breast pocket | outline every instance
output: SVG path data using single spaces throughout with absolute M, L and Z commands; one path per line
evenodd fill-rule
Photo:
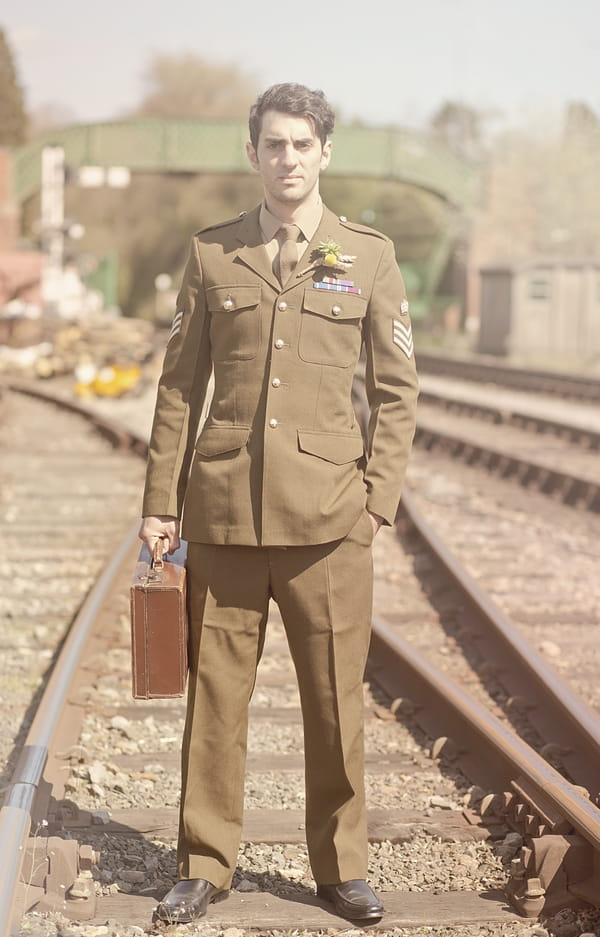
M 360 351 L 362 331 L 361 327 L 366 311 L 366 299 L 358 294 L 348 294 L 307 289 L 304 294 L 301 319 L 299 343 L 299 356 L 305 362 L 344 368 L 356 362 Z
M 260 286 L 217 286 L 208 288 L 206 292 L 208 310 L 211 316 L 210 333 L 213 360 L 220 362 L 251 359 L 256 357 L 260 344 L 260 301 L 261 295 Z

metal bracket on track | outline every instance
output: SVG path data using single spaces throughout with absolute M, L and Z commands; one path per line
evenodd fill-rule
M 510 863 L 510 877 L 505 890 L 509 901 L 522 916 L 532 918 L 567 907 L 598 906 L 600 891 L 600 855 L 591 843 L 574 831 L 571 823 L 556 810 L 547 797 L 525 778 L 521 777 L 512 783 L 512 790 L 499 797 L 489 797 L 487 808 L 482 802 L 482 812 L 488 817 L 494 813 L 504 818 L 506 824 L 522 836 L 523 844 Z
M 600 891 L 600 877 L 589 874 L 594 862 L 593 847 L 578 835 L 547 834 L 527 841 L 511 864 L 511 876 L 506 889 L 507 896 L 513 906 L 526 917 L 536 917 L 542 912 L 547 913 L 567 907 L 578 907 L 588 903 L 597 904 Z
M 98 861 L 98 856 L 90 845 L 81 845 L 74 840 L 68 840 L 55 836 L 44 837 L 37 836 L 29 838 L 24 854 L 18 900 L 24 914 L 29 911 L 59 912 L 69 919 L 85 921 L 94 917 L 96 912 L 96 900 L 95 885 L 92 874 L 92 866 Z

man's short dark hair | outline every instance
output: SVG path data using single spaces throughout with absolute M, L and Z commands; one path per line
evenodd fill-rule
M 312 122 L 316 134 L 324 145 L 334 128 L 335 116 L 322 90 L 311 90 L 301 84 L 293 83 L 280 83 L 270 87 L 260 96 L 250 110 L 249 121 L 250 138 L 253 148 L 257 148 L 264 113 L 269 110 L 273 110 L 304 118 Z

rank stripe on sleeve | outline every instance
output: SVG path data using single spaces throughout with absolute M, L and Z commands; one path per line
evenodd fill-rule
M 176 312 L 172 324 L 171 330 L 168 339 L 168 343 L 177 335 L 181 328 L 183 320 L 184 314 L 183 310 L 181 310 Z
M 414 351 L 414 347 L 411 327 L 410 323 L 405 323 L 400 320 L 393 319 L 393 341 L 406 355 L 410 359 Z

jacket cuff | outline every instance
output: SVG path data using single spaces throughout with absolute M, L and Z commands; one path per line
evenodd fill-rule
M 393 526 L 398 507 L 392 510 L 388 504 L 379 502 L 376 496 L 371 495 L 367 499 L 366 506 L 366 510 L 381 517 L 385 526 Z

